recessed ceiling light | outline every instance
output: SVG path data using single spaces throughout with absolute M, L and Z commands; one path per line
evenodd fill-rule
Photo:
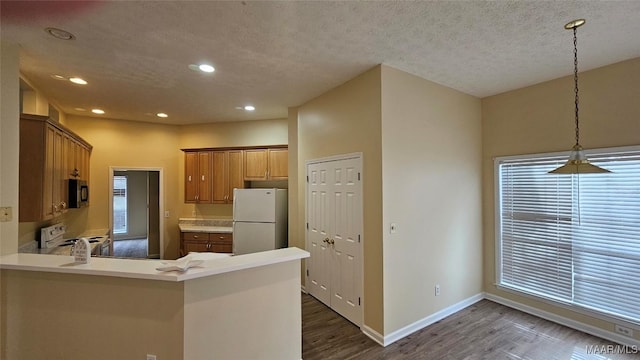
M 66 80 L 68 79 L 63 76 L 55 74 L 54 74 L 52 75 L 51 76 L 51 77 L 57 80 Z
M 44 29 L 48 34 L 59 39 L 66 40 L 74 40 L 76 37 L 74 35 L 67 31 L 61 29 L 50 27 L 48 27 Z
M 244 105 L 244 110 L 249 111 L 254 111 L 255 109 L 255 107 L 251 105 L 246 105 L 245 107 Z
M 82 85 L 86 85 L 87 83 L 84 79 L 77 77 L 73 77 L 69 78 L 69 81 L 73 82 L 73 83 Z
M 105 112 L 104 110 L 100 109 L 92 109 L 91 111 L 96 114 L 104 114 Z
M 162 118 L 166 118 L 169 116 L 165 113 L 157 113 L 157 116 Z
M 200 64 L 199 66 L 198 64 L 198 69 L 203 72 L 210 73 L 214 72 L 215 70 L 216 69 L 212 66 L 208 64 Z
M 84 112 L 82 111 L 86 111 L 86 110 L 85 108 L 77 107 L 75 108 L 74 109 L 74 110 Z

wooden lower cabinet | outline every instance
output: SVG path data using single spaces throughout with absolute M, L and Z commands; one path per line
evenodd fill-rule
M 231 233 L 213 233 L 191 232 L 181 232 L 181 249 L 180 247 L 181 256 L 185 256 L 190 252 L 207 252 L 226 253 L 230 253 L 233 251 L 232 240 L 233 238 Z

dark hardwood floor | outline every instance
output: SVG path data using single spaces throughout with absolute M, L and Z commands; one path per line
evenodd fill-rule
M 588 353 L 588 346 L 605 345 L 622 346 L 486 300 L 481 301 L 386 347 L 382 347 L 366 336 L 355 326 L 309 295 L 302 294 L 303 340 L 303 360 L 326 359 L 411 359 L 460 360 L 485 359 L 489 360 L 512 359 L 543 360 L 597 360 L 612 359 L 617 360 L 640 359 L 640 352 L 633 354 L 616 354 Z M 628 348 L 629 352 L 633 352 L 633 348 Z

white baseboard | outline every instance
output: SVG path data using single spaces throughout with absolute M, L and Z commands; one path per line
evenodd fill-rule
M 366 325 L 362 325 L 361 330 L 364 334 L 373 340 L 377 343 L 382 346 L 386 346 L 384 344 L 384 336 L 379 333 Z
M 303 285 L 301 285 L 301 292 L 305 294 L 309 294 L 308 293 L 305 286 Z
M 405 337 L 430 325 L 471 305 L 485 298 L 483 293 L 479 293 L 439 311 L 413 323 L 384 336 L 365 325 L 362 326 L 361 331 L 366 335 L 381 345 L 385 347 Z
M 640 341 L 609 331 L 567 318 L 553 313 L 548 312 L 529 306 L 489 293 L 485 293 L 483 297 L 489 300 L 524 312 L 574 329 L 589 334 L 627 346 L 640 348 Z

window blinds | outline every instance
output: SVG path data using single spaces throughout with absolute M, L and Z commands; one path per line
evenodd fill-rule
M 565 162 L 566 156 L 544 156 L 502 159 L 498 161 L 499 200 L 498 204 L 499 284 L 520 291 L 550 299 L 579 306 L 640 323 L 640 225 L 640 150 L 619 152 L 609 150 L 590 154 L 589 158 L 595 164 L 610 170 L 611 174 L 553 175 L 546 173 Z

